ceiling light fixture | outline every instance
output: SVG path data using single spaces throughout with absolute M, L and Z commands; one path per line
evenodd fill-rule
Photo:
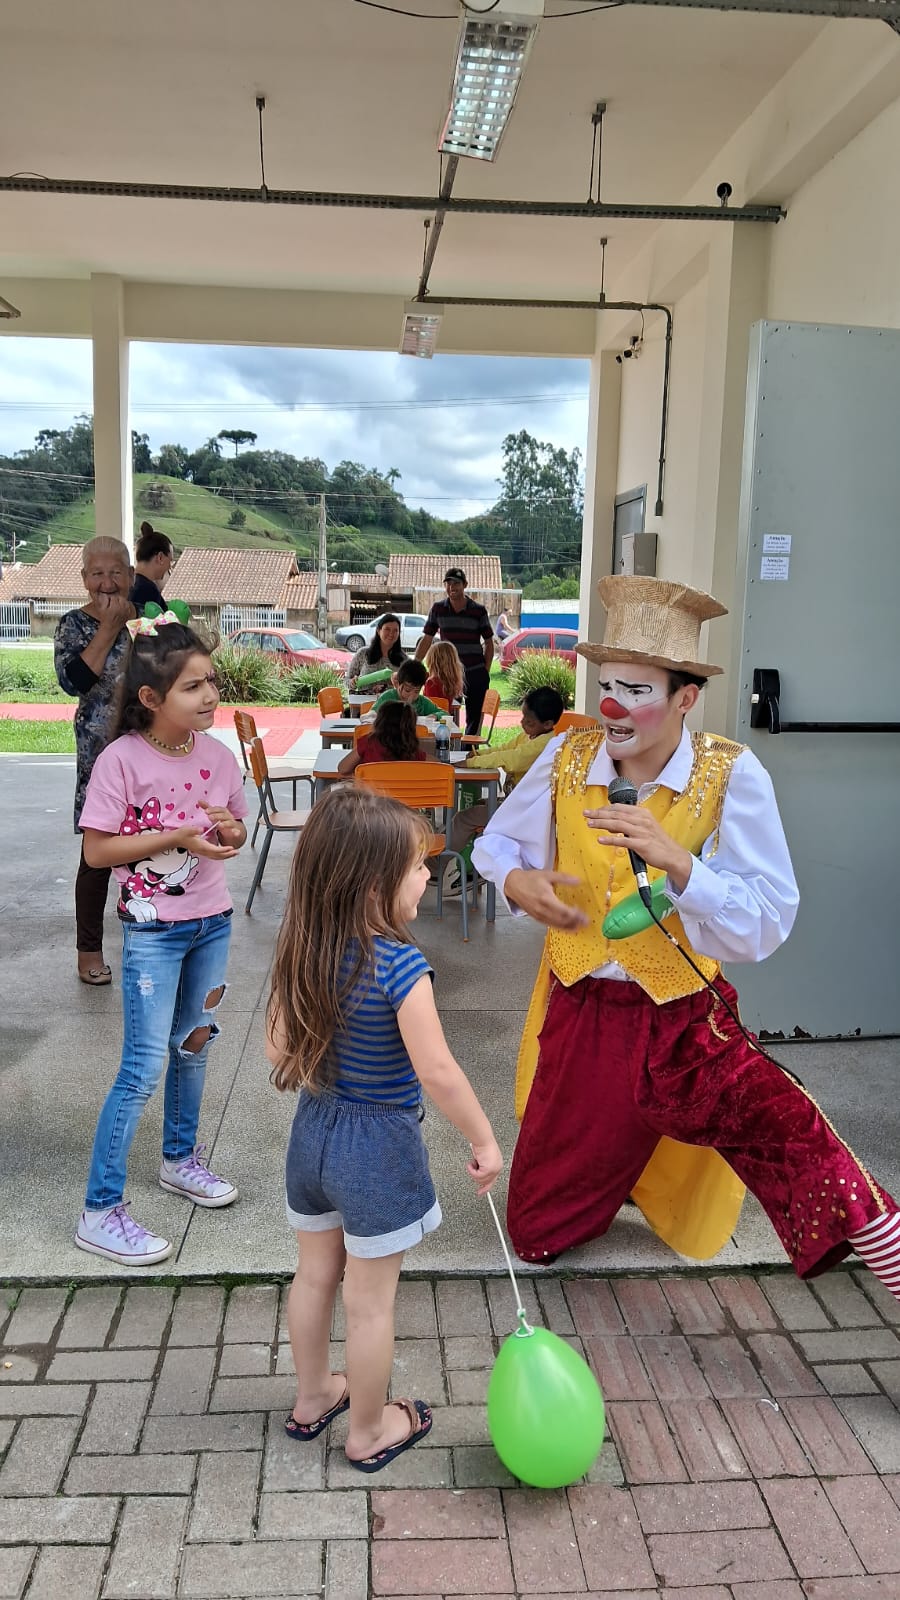
M 462 2 L 463 11 L 449 105 L 437 146 L 443 154 L 494 160 L 512 110 L 518 88 L 544 9 L 543 0 L 503 0 L 484 14 Z
M 406 302 L 399 349 L 401 354 L 429 359 L 433 358 L 437 338 L 444 311 L 443 305 L 426 301 L 412 301 Z

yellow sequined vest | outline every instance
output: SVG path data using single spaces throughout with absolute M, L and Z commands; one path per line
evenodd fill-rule
M 623 940 L 610 941 L 602 935 L 602 922 L 608 911 L 637 890 L 627 850 L 600 845 L 597 831 L 587 828 L 582 811 L 607 805 L 607 786 L 588 784 L 587 777 L 604 737 L 602 730 L 573 730 L 557 753 L 551 779 L 556 828 L 558 869 L 581 880 L 579 887 L 557 886 L 556 892 L 566 903 L 579 906 L 590 918 L 587 926 L 575 932 L 548 929 L 546 952 L 553 974 L 567 987 L 610 962 L 615 962 L 659 1004 L 699 990 L 703 983 L 655 926 Z M 688 783 L 680 795 L 660 786 L 641 804 L 655 816 L 670 837 L 697 856 L 709 835 L 717 836 L 725 793 L 733 764 L 743 747 L 719 736 L 697 731 L 691 737 L 693 760 Z M 674 912 L 665 919 L 666 928 L 691 956 L 706 978 L 713 979 L 719 970 L 718 962 L 693 950 L 679 917 Z M 665 875 L 657 869 L 649 868 L 651 881 Z

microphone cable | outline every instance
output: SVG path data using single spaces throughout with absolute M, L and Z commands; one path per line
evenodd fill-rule
M 666 929 L 661 918 L 656 913 L 650 905 L 645 907 L 653 921 L 670 944 L 678 951 L 705 986 L 724 1007 L 736 1025 L 745 1040 L 755 1052 L 775 1066 L 799 1086 L 804 1087 L 802 1080 L 781 1062 L 772 1056 L 748 1030 L 736 1010 L 721 992 L 714 982 L 706 977 L 697 964 L 670 931 Z

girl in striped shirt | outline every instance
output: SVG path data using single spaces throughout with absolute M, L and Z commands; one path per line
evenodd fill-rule
M 360 1472 L 377 1472 L 431 1431 L 431 1410 L 422 1399 L 386 1402 L 394 1348 L 394 1299 L 404 1251 L 438 1226 L 441 1220 L 420 1128 L 423 1089 L 472 1147 L 467 1169 L 480 1195 L 489 1189 L 502 1169 L 502 1156 L 472 1087 L 447 1046 L 434 1003 L 431 968 L 407 934 L 429 878 L 425 857 L 431 832 L 425 819 L 392 800 L 342 785 L 315 806 L 295 851 L 267 1012 L 267 1050 L 276 1087 L 299 1091 L 286 1162 L 287 1215 L 298 1236 L 299 1264 L 289 1296 L 288 1321 L 298 1383 L 297 1401 L 285 1422 L 287 1435 L 301 1442 L 316 1438 L 336 1416 L 350 1409 L 346 1457 Z M 329 1342 L 334 1302 L 342 1278 L 347 1330 L 346 1375 L 330 1371 Z

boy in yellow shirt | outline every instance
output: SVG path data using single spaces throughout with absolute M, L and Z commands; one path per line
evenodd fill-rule
M 470 757 L 465 764 L 466 768 L 499 769 L 505 774 L 505 792 L 509 793 L 519 779 L 527 772 L 546 746 L 564 709 L 562 696 L 550 687 L 540 687 L 526 693 L 522 704 L 521 731 L 513 741 L 496 749 L 489 748 Z M 467 860 L 474 837 L 483 830 L 488 818 L 487 803 L 481 802 L 455 815 L 451 826 L 450 848 L 464 854 Z M 448 895 L 459 894 L 460 880 L 458 872 L 445 891 Z

